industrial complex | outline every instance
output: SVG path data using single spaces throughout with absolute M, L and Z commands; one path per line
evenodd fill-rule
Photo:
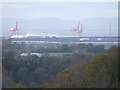
M 30 43 L 39 43 L 43 42 L 41 43 L 47 43 L 45 42 L 50 43 L 97 43 L 101 44 L 99 43 L 105 43 L 103 44 L 108 43 L 106 44 L 111 43 L 109 44 L 113 43 L 118 44 L 119 40 L 119 37 L 110 37 L 112 36 L 106 37 L 96 37 L 98 36 L 94 37 L 81 37 L 80 35 L 82 34 L 83 30 L 83 25 L 80 24 L 80 21 L 78 21 L 78 23 L 77 27 L 71 30 L 72 33 L 73 31 L 74 36 L 60 36 L 50 33 L 44 33 L 46 32 L 38 33 L 27 33 L 24 35 L 18 35 L 18 22 L 16 22 L 16 24 L 15 28 L 11 28 L 10 31 L 11 32 L 12 32 L 11 36 L 10 37 L 12 41 L 12 42 L 23 43 L 21 42 Z

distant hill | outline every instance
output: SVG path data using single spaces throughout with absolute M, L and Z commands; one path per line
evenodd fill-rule
M 15 22 L 18 21 L 19 23 L 19 34 L 24 34 L 28 32 L 35 33 L 40 33 L 44 32 L 48 33 L 52 33 L 60 35 L 71 35 L 73 34 L 71 30 L 77 26 L 77 21 L 73 20 L 63 20 L 58 18 L 54 18 L 54 17 L 52 18 L 43 18 L 31 20 L 29 19 L 3 19 L 3 31 L 2 29 L 3 34 L 7 34 L 10 35 L 10 33 L 9 29 L 13 27 L 15 27 Z M 117 35 L 118 31 L 117 33 L 118 27 L 118 20 L 115 18 L 104 18 L 100 17 L 102 18 L 91 18 L 80 20 L 81 24 L 83 24 L 83 28 L 84 30 L 82 36 L 108 36 L 109 34 L 109 21 L 111 21 L 111 29 L 112 35 Z

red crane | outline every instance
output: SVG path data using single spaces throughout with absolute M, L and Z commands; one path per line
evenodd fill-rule
M 80 29 L 80 21 L 78 21 L 78 23 L 77 28 L 72 30 L 76 35 L 80 35 L 83 31 L 83 27 L 82 24 Z
M 11 28 L 10 30 L 12 33 L 11 37 L 12 36 L 19 34 L 18 33 L 18 22 L 16 20 L 16 24 L 15 28 Z

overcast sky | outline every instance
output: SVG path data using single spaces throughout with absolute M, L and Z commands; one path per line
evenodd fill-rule
M 62 2 L 64 3 L 60 2 L 56 3 L 55 2 L 51 3 L 47 2 L 47 3 L 42 2 L 34 3 L 19 3 L 21 2 L 17 3 L 12 3 L 8 2 L 10 3 L 4 3 L 3 6 L 3 18 L 13 18 L 30 19 L 35 19 L 49 17 L 54 17 L 59 18 L 65 20 L 74 20 L 90 18 L 98 17 L 117 18 L 118 7 L 118 3 L 116 2 L 85 2 L 83 3 L 81 2 L 77 3 L 79 2 L 74 3 L 66 2 L 68 3 Z

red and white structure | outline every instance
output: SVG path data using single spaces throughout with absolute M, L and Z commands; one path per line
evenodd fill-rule
M 83 28 L 82 24 L 80 28 L 80 21 L 78 21 L 78 23 L 77 28 L 76 28 L 72 30 L 75 35 L 79 35 L 83 32 Z
M 11 28 L 10 30 L 12 33 L 11 37 L 12 36 L 17 36 L 18 34 L 18 22 L 16 20 L 16 24 L 15 28 Z

